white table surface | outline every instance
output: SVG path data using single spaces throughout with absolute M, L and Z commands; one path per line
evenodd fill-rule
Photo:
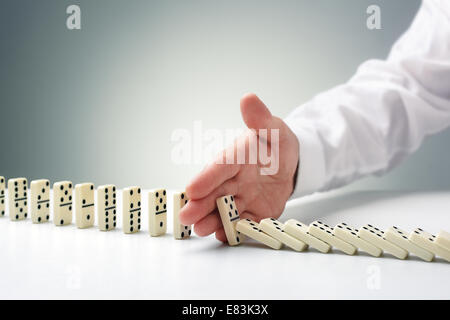
M 428 263 L 413 256 L 403 261 L 386 254 L 383 258 L 374 258 L 362 253 L 356 256 L 350 256 L 337 252 L 322 254 L 312 249 L 301 253 L 286 249 L 276 251 L 262 246 L 254 242 L 248 242 L 238 247 L 229 247 L 216 241 L 214 237 L 201 238 L 194 236 L 187 240 L 174 240 L 171 233 L 172 219 L 169 213 L 169 234 L 153 239 L 147 232 L 147 217 L 144 213 L 143 230 L 139 233 L 125 236 L 120 228 L 110 232 L 100 232 L 97 228 L 77 229 L 75 225 L 64 227 L 56 227 L 51 223 L 37 225 L 28 220 L 14 223 L 7 217 L 0 218 L 0 299 L 17 298 L 43 299 L 48 298 L 101 298 L 198 299 L 242 299 L 367 298 L 445 298 L 450 299 L 450 264 L 441 259 Z M 319 219 L 330 225 L 345 222 L 358 227 L 369 222 L 384 229 L 395 224 L 409 232 L 419 225 L 426 230 L 435 233 L 442 229 L 450 231 L 450 192 L 392 192 L 384 191 L 338 192 L 311 196 L 289 203 L 281 221 L 294 217 L 306 223 Z M 146 213 L 147 199 L 143 197 L 143 212 Z

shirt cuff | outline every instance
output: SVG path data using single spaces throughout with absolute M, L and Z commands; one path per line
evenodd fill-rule
M 308 195 L 321 190 L 325 184 L 325 163 L 324 154 L 321 142 L 317 134 L 314 130 L 309 130 L 305 128 L 301 128 L 295 119 L 285 119 L 285 122 L 297 137 L 299 144 L 299 164 L 297 178 L 295 185 L 294 191 L 290 198 L 293 199 Z

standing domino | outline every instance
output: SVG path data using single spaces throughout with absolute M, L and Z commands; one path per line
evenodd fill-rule
M 308 231 L 311 235 L 321 240 L 342 251 L 347 254 L 351 255 L 355 254 L 356 250 L 354 246 L 347 242 L 335 236 L 332 231 L 333 231 L 329 226 L 325 224 L 320 221 L 315 221 L 309 225 Z
M 149 232 L 151 236 L 159 236 L 165 234 L 167 229 L 167 193 L 165 189 L 149 190 L 148 197 L 149 225 Z
M 289 219 L 284 225 L 283 230 L 288 234 L 304 242 L 308 245 L 323 253 L 327 253 L 331 249 L 330 245 L 315 237 L 309 234 L 308 230 L 308 226 L 294 219 Z
M 441 230 L 438 235 L 435 241 L 436 244 L 444 248 L 445 249 L 450 250 L 450 234 L 447 232 L 443 230 Z
M 409 240 L 420 247 L 433 253 L 437 256 L 439 256 L 449 262 L 450 262 L 450 250 L 447 250 L 436 243 L 436 236 L 433 235 L 417 227 L 409 236 Z
M 10 220 L 16 221 L 26 219 L 27 217 L 27 178 L 17 178 L 8 180 L 8 190 L 9 206 L 9 210 Z
M 359 229 L 358 234 L 361 238 L 369 242 L 385 251 L 390 253 L 396 257 L 400 259 L 405 259 L 408 255 L 408 251 L 407 251 L 392 243 L 386 240 L 384 232 L 377 228 L 369 224 L 368 224 Z
M 264 232 L 296 251 L 302 251 L 306 249 L 307 245 L 302 241 L 295 238 L 288 234 L 283 230 L 284 226 L 281 222 L 272 218 L 267 218 L 260 221 L 259 228 Z
M 68 181 L 63 181 L 54 183 L 53 188 L 53 201 L 54 223 L 57 226 L 61 226 L 68 225 L 72 223 L 72 182 Z
M 190 237 L 191 233 L 191 226 L 186 226 L 181 224 L 179 220 L 179 215 L 180 211 L 188 201 L 188 199 L 184 192 L 178 192 L 173 195 L 173 226 L 174 238 L 177 239 L 184 239 Z
M 94 185 L 91 183 L 84 183 L 75 185 L 75 208 L 76 224 L 78 228 L 88 228 L 93 226 L 95 218 L 94 201 Z
M 123 204 L 123 229 L 124 233 L 129 234 L 138 232 L 141 228 L 141 189 L 135 186 L 123 189 L 123 196 L 122 200 Z
M 223 226 L 229 245 L 232 246 L 238 245 L 244 240 L 244 236 L 240 234 L 240 232 L 236 230 L 236 225 L 240 218 L 234 199 L 233 195 L 228 195 L 216 199 L 216 202 L 221 219 Z
M 249 219 L 245 219 L 243 220 L 239 220 L 236 225 L 236 230 L 241 233 L 265 245 L 277 250 L 282 247 L 282 243 L 278 240 L 268 235 L 258 228 L 258 223 L 255 222 Z
M 337 237 L 341 239 L 366 252 L 375 257 L 379 257 L 382 253 L 381 249 L 366 241 L 358 236 L 358 230 L 349 226 L 346 223 L 342 223 L 337 225 L 337 226 L 333 228 L 333 234 Z
M 407 233 L 395 226 L 394 226 L 386 230 L 385 235 L 386 240 L 387 240 L 408 251 L 414 254 L 422 259 L 426 261 L 432 261 L 434 257 L 434 254 L 420 247 L 408 240 Z
M 116 187 L 113 185 L 104 185 L 98 187 L 97 192 L 97 204 L 98 224 L 100 231 L 109 231 L 115 229 L 116 225 Z
M 5 214 L 5 178 L 2 176 L 0 176 L 0 217 L 3 217 Z
M 48 221 L 50 216 L 50 184 L 49 180 L 43 179 L 32 181 L 30 185 L 30 210 L 31 218 L 33 223 L 40 223 Z

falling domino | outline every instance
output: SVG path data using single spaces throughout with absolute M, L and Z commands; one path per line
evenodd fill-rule
M 449 262 L 450 262 L 450 250 L 446 250 L 446 249 L 440 246 L 435 242 L 436 238 L 437 237 L 425 231 L 420 228 L 416 228 L 409 236 L 409 240 L 424 249 L 429 251 L 442 258 Z
M 441 230 L 437 236 L 435 242 L 438 245 L 445 249 L 450 250 L 450 233 L 447 232 L 443 230 Z
M 341 223 L 333 228 L 333 234 L 337 237 L 368 253 L 374 257 L 378 257 L 382 254 L 382 250 L 358 236 L 358 230 L 350 226 L 345 223 Z
M 325 224 L 320 221 L 315 221 L 309 225 L 308 231 L 312 236 L 316 237 L 334 247 L 338 249 L 347 254 L 352 255 L 356 253 L 356 247 L 345 241 L 335 236 L 332 231 L 331 227 Z
M 332 247 L 323 241 L 309 234 L 308 230 L 308 226 L 294 219 L 289 219 L 284 225 L 283 230 L 288 234 L 302 241 L 308 245 L 323 253 L 328 253 Z
M 216 202 L 221 219 L 223 226 L 229 245 L 232 246 L 239 245 L 244 240 L 244 236 L 239 233 L 236 229 L 236 225 L 240 218 L 238 210 L 232 195 L 228 195 L 216 199 Z
M 293 237 L 287 233 L 283 230 L 284 224 L 277 220 L 272 218 L 268 218 L 261 220 L 259 224 L 259 228 L 264 232 L 296 251 L 301 251 L 306 250 L 307 246 L 304 242 Z
M 405 259 L 408 255 L 408 251 L 407 251 L 392 243 L 386 240 L 384 235 L 384 231 L 381 230 L 369 224 L 368 224 L 359 229 L 358 234 L 360 237 L 376 246 L 400 259 Z
M 236 225 L 236 230 L 245 235 L 267 246 L 277 250 L 282 247 L 282 243 L 278 240 L 268 235 L 258 228 L 258 223 L 255 222 L 249 219 L 245 219 L 243 220 L 239 220 Z
M 414 254 L 423 260 L 428 262 L 433 260 L 434 254 L 418 246 L 410 241 L 407 236 L 407 233 L 395 226 L 394 226 L 386 230 L 385 235 L 385 239 L 393 243 L 409 252 Z

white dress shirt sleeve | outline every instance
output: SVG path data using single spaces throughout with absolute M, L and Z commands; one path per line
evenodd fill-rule
M 346 83 L 316 96 L 310 101 L 294 110 L 285 120 L 288 125 L 298 138 L 300 147 L 299 170 L 295 189 L 292 198 L 339 187 L 370 174 L 381 175 L 397 165 L 406 157 L 418 149 L 425 137 L 442 130 L 450 125 L 450 1 L 425 0 L 408 31 L 396 42 L 386 60 L 369 60 L 361 65 L 354 76 Z

